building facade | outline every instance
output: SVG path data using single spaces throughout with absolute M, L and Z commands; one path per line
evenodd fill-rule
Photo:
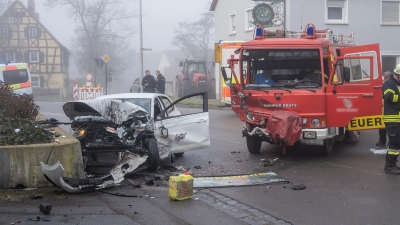
M 68 93 L 69 81 L 69 59 L 70 53 L 67 48 L 62 45 L 43 25 L 39 20 L 39 14 L 35 12 L 35 4 L 34 0 L 28 0 L 28 8 L 20 0 L 14 0 L 9 6 L 4 8 L 0 18 L 0 61 L 23 62 L 28 63 L 30 69 L 32 80 L 33 93 L 35 97 L 62 99 L 66 97 Z
M 274 25 L 268 28 L 274 29 L 285 28 L 290 31 L 301 31 L 309 23 L 313 23 L 318 30 L 331 29 L 335 35 L 339 33 L 346 35 L 354 34 L 354 41 L 356 45 L 379 43 L 382 57 L 382 67 L 383 71 L 393 70 L 400 61 L 400 41 L 397 40 L 400 33 L 400 0 L 289 0 L 265 0 L 261 1 L 245 0 L 213 0 L 209 9 L 215 12 L 215 40 L 231 41 L 246 40 L 252 40 L 254 24 L 252 24 L 252 11 L 256 4 L 263 3 L 268 3 L 273 7 L 275 12 Z M 283 19 L 278 17 L 283 15 Z

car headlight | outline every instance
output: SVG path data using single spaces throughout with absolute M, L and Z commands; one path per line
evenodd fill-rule
M 320 120 L 318 119 L 313 119 L 312 122 L 312 126 L 315 127 L 319 127 L 320 125 Z
M 82 129 L 81 130 L 75 131 L 73 132 L 72 136 L 76 138 L 79 138 L 84 136 L 86 132 L 86 130 Z

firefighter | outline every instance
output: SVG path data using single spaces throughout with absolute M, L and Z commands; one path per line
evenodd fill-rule
M 386 161 L 384 169 L 387 173 L 396 174 L 400 174 L 400 168 L 396 166 L 397 159 L 399 155 L 400 151 L 400 103 L 399 98 L 400 76 L 400 64 L 398 64 L 394 70 L 393 76 L 383 84 L 382 91 L 384 102 L 384 109 L 383 118 L 386 128 L 387 133 L 389 138 L 389 142 L 386 157 Z
M 324 74 L 325 83 L 324 86 L 326 88 L 328 84 L 329 80 L 329 76 L 325 73 Z M 317 69 L 312 72 L 316 74 L 321 74 L 321 71 Z
M 382 147 L 386 146 L 387 141 L 386 136 L 386 128 L 382 128 L 384 129 L 379 129 L 379 140 L 376 144 L 376 146 L 378 146 Z M 383 83 L 390 79 L 391 73 L 392 72 L 386 71 L 383 76 Z M 384 100 L 382 100 L 382 103 L 384 103 Z M 382 108 L 382 112 L 383 114 L 383 110 Z M 382 106 L 383 108 L 383 105 Z

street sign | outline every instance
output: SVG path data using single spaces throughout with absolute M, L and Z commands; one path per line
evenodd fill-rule
M 92 82 L 93 77 L 94 76 L 90 73 L 87 73 L 86 76 L 86 81 L 90 82 L 91 80 Z
M 102 59 L 105 63 L 109 63 L 107 62 L 111 59 L 110 58 L 106 53 L 102 58 Z

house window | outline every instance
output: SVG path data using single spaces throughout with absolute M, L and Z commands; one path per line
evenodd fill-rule
M 35 76 L 32 76 L 31 79 L 31 83 L 32 87 L 40 87 L 40 81 L 39 77 Z
M 29 59 L 31 60 L 28 60 L 32 63 L 39 63 L 39 52 L 29 52 Z
M 8 37 L 8 27 L 0 27 L 0 37 Z
M 35 27 L 30 27 L 29 30 L 29 37 L 37 37 L 37 28 Z
M 248 6 L 247 8 L 246 6 L 245 13 L 245 27 L 246 31 L 250 31 L 253 30 L 254 27 L 253 22 L 252 12 L 253 10 L 253 6 Z
M 381 12 L 381 24 L 398 25 L 400 25 L 400 1 L 398 0 L 388 0 L 380 2 L 382 3 L 381 7 L 382 11 Z
M 347 0 L 326 0 L 326 23 L 347 23 L 347 16 L 348 11 L 347 8 L 348 8 L 347 4 L 348 4 Z
M 8 52 L 10 53 L 6 53 L 6 59 L 9 60 L 11 61 L 9 62 L 15 63 L 16 61 L 16 54 L 13 52 Z
M 231 12 L 229 15 L 229 25 L 230 29 L 229 32 L 232 36 L 232 34 L 236 34 L 236 12 Z

